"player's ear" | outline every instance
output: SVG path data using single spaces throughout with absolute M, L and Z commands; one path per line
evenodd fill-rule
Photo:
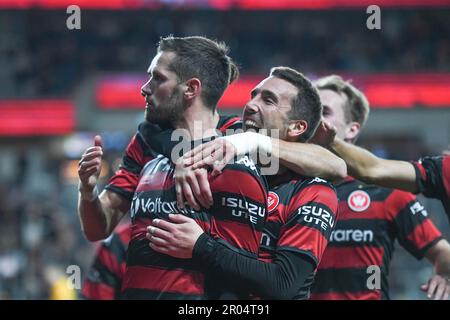
M 192 78 L 188 80 L 187 80 L 185 84 L 184 97 L 185 99 L 190 100 L 191 100 L 200 95 L 202 87 L 201 81 L 197 78 Z
M 352 122 L 347 126 L 345 140 L 348 141 L 353 141 L 358 135 L 360 131 L 361 125 L 357 122 Z
M 298 137 L 304 133 L 307 129 L 308 125 L 307 121 L 303 120 L 295 120 L 290 123 L 288 127 L 287 134 L 287 135 L 289 139 L 294 141 L 298 140 Z

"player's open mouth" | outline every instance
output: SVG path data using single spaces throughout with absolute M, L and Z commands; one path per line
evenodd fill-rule
M 245 128 L 248 129 L 252 129 L 256 131 L 259 131 L 257 130 L 261 129 L 257 124 L 255 121 L 251 120 L 245 120 L 244 125 L 245 123 Z

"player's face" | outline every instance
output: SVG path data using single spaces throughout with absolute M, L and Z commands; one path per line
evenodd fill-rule
M 332 90 L 327 89 L 323 90 L 322 89 L 318 91 L 323 106 L 323 110 L 322 117 L 327 121 L 336 127 L 337 131 L 337 136 L 342 139 L 347 140 L 348 124 L 345 117 L 345 105 L 347 101 L 345 94 L 340 94 Z
M 174 58 L 175 54 L 171 52 L 160 52 L 154 57 L 148 70 L 149 80 L 141 87 L 141 94 L 145 97 L 146 105 L 145 117 L 147 121 L 159 124 L 172 124 L 182 118 L 184 101 L 177 75 L 169 69 L 170 64 Z
M 263 129 L 271 130 L 275 129 L 279 130 L 279 139 L 285 139 L 287 135 L 287 131 L 290 120 L 288 115 L 292 107 L 291 104 L 298 91 L 296 87 L 290 83 L 282 79 L 273 76 L 265 79 L 252 90 L 251 95 L 251 99 L 246 105 L 243 112 L 243 126 L 244 130 L 252 129 L 256 131 Z

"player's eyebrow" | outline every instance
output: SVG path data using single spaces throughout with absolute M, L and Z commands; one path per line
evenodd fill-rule
M 251 91 L 251 98 L 253 98 L 260 93 L 263 97 L 272 99 L 275 103 L 278 103 L 278 99 L 279 100 L 277 95 L 271 91 L 266 89 L 265 89 L 256 88 Z
M 164 76 L 161 72 L 155 69 L 153 69 L 153 72 L 150 68 L 149 70 L 148 68 L 147 73 L 149 76 L 154 75 L 152 76 L 158 75 L 156 76 L 162 77 Z
M 261 91 L 261 94 L 263 97 L 272 99 L 275 102 L 273 103 L 278 103 L 278 99 L 279 100 L 277 95 L 271 91 L 265 89 Z
M 254 98 L 260 91 L 260 89 L 258 88 L 256 88 L 252 90 L 250 94 L 251 94 L 251 98 Z

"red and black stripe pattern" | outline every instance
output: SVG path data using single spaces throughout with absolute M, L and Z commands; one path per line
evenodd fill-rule
M 140 173 L 145 164 L 155 158 L 156 154 L 148 146 L 143 139 L 143 136 L 138 132 L 132 139 L 126 149 L 120 168 L 110 180 L 105 189 L 115 192 L 131 202 L 137 185 L 139 180 Z
M 268 262 L 272 260 L 277 251 L 285 250 L 302 254 L 309 258 L 316 268 L 321 259 L 336 223 L 338 204 L 336 192 L 333 186 L 324 180 L 317 178 L 295 180 L 272 189 L 269 195 L 269 213 L 261 244 L 260 259 Z M 308 298 L 310 286 L 314 277 L 313 272 L 299 292 L 298 299 Z
M 241 253 L 248 256 L 256 257 L 258 252 L 266 215 L 267 191 L 265 180 L 261 176 L 259 170 L 247 156 L 238 159 L 234 164 L 230 164 L 225 167 L 222 174 L 209 180 L 214 200 L 214 204 L 211 208 L 198 211 L 187 209 L 181 210 L 177 207 L 173 178 L 174 167 L 168 159 L 162 156 L 158 156 L 144 167 L 131 207 L 132 227 L 132 234 L 127 257 L 127 267 L 123 287 L 125 297 L 131 299 L 204 299 L 209 297 L 206 288 L 215 286 L 207 282 L 199 266 L 190 260 L 173 258 L 153 251 L 148 245 L 148 241 L 145 237 L 146 229 L 150 220 L 155 218 L 166 219 L 169 213 L 182 213 L 195 219 L 205 232 L 227 245 L 235 248 Z
M 172 150 L 179 141 L 171 141 L 171 136 L 173 129 L 162 130 L 159 126 L 146 122 L 142 122 L 139 126 L 138 131 L 133 137 L 126 149 L 125 154 L 123 157 L 121 167 L 110 180 L 105 189 L 115 192 L 119 194 L 131 202 L 133 197 L 134 192 L 137 186 L 140 174 L 145 164 L 155 158 L 159 153 L 169 157 Z M 233 116 L 221 116 L 216 128 L 224 134 L 242 128 L 242 122 L 239 117 Z
M 416 172 L 416 179 L 419 191 L 428 197 L 436 198 L 441 200 L 450 220 L 450 156 L 437 156 L 433 157 L 424 157 L 417 162 L 413 162 Z
M 120 227 L 107 239 L 101 242 L 97 250 L 94 262 L 83 284 L 82 292 L 82 296 L 87 299 L 100 300 L 106 300 L 119 299 L 121 296 L 121 291 L 122 281 L 125 273 L 126 265 L 126 253 L 130 238 L 131 232 L 130 225 L 127 224 Z
M 390 262 L 393 254 L 394 244 L 396 240 L 411 254 L 420 260 L 429 248 L 442 238 L 441 234 L 428 217 L 425 209 L 413 194 L 401 191 L 373 186 L 349 178 L 337 187 L 339 201 L 339 218 L 335 229 L 332 234 L 327 248 L 319 265 L 312 291 L 311 299 L 389 299 L 388 275 Z M 379 281 L 372 277 L 376 273 L 380 274 Z M 377 270 L 373 270 L 371 266 L 376 266 Z

